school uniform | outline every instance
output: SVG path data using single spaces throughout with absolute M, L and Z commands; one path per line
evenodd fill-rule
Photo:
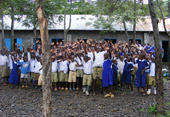
M 67 60 L 66 60 L 59 62 L 58 66 L 60 67 L 58 67 L 59 75 L 58 74 L 59 77 L 59 81 L 62 82 L 68 82 L 68 64 L 69 64 Z
M 138 65 L 138 69 L 136 73 L 135 85 L 138 87 L 144 87 L 142 88 L 146 87 L 146 73 L 145 70 L 143 74 L 142 75 L 142 70 L 145 69 L 146 66 L 147 68 L 148 64 L 146 60 L 140 60 L 136 59 L 135 61 Z
M 118 82 L 118 68 L 116 64 L 112 63 L 112 67 L 113 75 L 113 84 L 116 84 L 117 86 Z
M 155 63 L 151 62 L 150 67 L 150 71 L 149 76 L 148 85 L 151 85 L 156 86 L 155 72 Z
M 17 85 L 19 81 L 19 77 L 17 71 L 18 73 L 18 66 L 17 62 L 13 61 L 13 67 L 11 71 L 9 79 L 9 83 L 16 85 Z
M 40 75 L 40 71 L 39 71 L 42 67 L 41 63 L 40 62 L 40 61 L 35 60 L 35 68 L 34 79 L 37 80 L 38 80 L 38 79 Z
M 120 60 L 119 58 L 117 61 L 117 67 L 119 71 L 119 75 L 118 80 L 120 83 L 121 79 L 122 76 L 125 63 L 125 62 Z
M 0 67 L 1 71 L 1 76 L 2 78 L 7 77 L 9 76 L 8 67 L 8 59 L 6 55 L 1 55 L 0 60 L 1 60 L 0 64 L 1 68 Z
M 83 66 L 79 66 L 78 68 L 77 66 L 76 77 L 78 77 L 82 78 L 84 73 L 83 72 Z M 83 58 L 81 56 L 81 61 L 79 57 L 76 57 L 76 61 L 77 61 L 79 65 L 82 65 L 82 60 Z
M 103 87 L 107 87 L 111 85 L 113 85 L 113 72 L 111 67 L 112 63 L 112 61 L 108 59 L 104 61 L 103 66 L 102 79 L 102 85 Z
M 97 52 L 99 53 L 95 52 L 95 60 L 93 66 L 93 79 L 97 79 L 98 76 L 100 80 L 101 78 L 102 80 L 103 63 L 104 63 L 104 54 L 108 51 L 104 51 L 100 52 Z
M 121 83 L 130 84 L 131 84 L 131 77 L 132 77 L 131 73 L 133 69 L 133 63 L 131 62 L 127 62 L 129 61 L 125 60 L 125 63 L 122 76 L 121 81 Z
M 58 82 L 58 74 L 57 73 L 58 65 L 57 61 L 58 62 L 56 59 L 53 63 L 52 61 L 52 66 L 51 73 L 52 71 L 51 76 L 51 81 L 55 83 Z
M 86 63 L 83 59 L 83 65 L 84 69 L 82 70 L 84 70 L 83 81 L 83 86 L 88 85 L 86 86 L 91 86 L 92 80 L 92 68 L 93 62 L 91 58 L 90 61 L 89 59 Z
M 31 59 L 30 62 L 30 76 L 31 80 L 34 79 L 35 66 L 35 59 Z
M 43 80 L 42 73 L 42 69 L 40 70 L 39 71 L 38 84 L 38 86 L 42 86 Z M 41 67 L 42 67 L 42 66 L 41 65 Z
M 70 68 L 68 81 L 69 83 L 74 82 L 75 84 L 76 80 L 76 64 L 77 64 L 74 60 L 73 62 L 71 61 L 69 65 L 69 70 Z

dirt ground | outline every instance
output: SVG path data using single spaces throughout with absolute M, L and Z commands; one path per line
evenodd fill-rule
M 155 102 L 155 97 L 157 97 L 153 95 L 147 96 L 143 96 L 142 94 L 138 95 L 137 94 L 136 87 L 135 90 L 133 94 L 127 91 L 126 92 L 116 91 L 115 97 L 113 99 L 109 98 L 104 98 L 102 93 L 98 91 L 96 96 L 92 96 L 92 92 L 90 92 L 91 96 L 87 96 L 80 91 L 62 91 L 52 92 L 52 111 L 53 109 L 52 116 L 54 117 L 83 116 L 81 117 L 88 116 L 95 116 L 93 117 L 107 116 L 111 117 L 113 116 L 136 117 L 144 117 L 153 116 L 148 112 L 148 108 L 150 104 L 154 104 Z M 10 87 L 12 86 L 3 86 L 0 82 L 0 117 L 39 117 L 41 116 L 42 106 L 42 92 L 38 89 L 34 89 L 30 87 L 27 89 L 21 89 L 21 87 L 15 88 Z M 170 109 L 170 81 L 165 81 L 164 85 L 165 107 L 167 113 Z

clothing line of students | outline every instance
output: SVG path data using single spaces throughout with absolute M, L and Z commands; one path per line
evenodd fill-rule
M 155 49 L 148 44 L 144 45 L 127 43 L 120 42 L 116 44 L 111 43 L 111 41 L 105 41 L 103 44 L 101 41 L 97 42 L 96 40 L 89 39 L 86 44 L 83 40 L 76 41 L 72 43 L 68 41 L 64 46 L 60 43 L 52 43 L 51 48 L 51 62 L 52 60 L 51 78 L 53 85 L 54 91 L 61 90 L 79 90 L 81 87 L 86 95 L 89 95 L 90 87 L 94 86 L 93 87 L 93 93 L 96 94 L 97 86 L 97 80 L 101 81 L 104 91 L 104 97 L 109 97 L 113 98 L 117 87 L 120 87 L 122 91 L 130 87 L 131 91 L 133 91 L 133 85 L 137 86 L 139 93 L 141 88 L 143 88 L 143 92 L 146 93 L 146 85 L 148 90 L 146 94 L 151 94 L 151 86 L 154 85 L 154 94 L 156 94 L 155 81 L 155 62 L 154 64 Z M 1 75 L 4 79 L 4 85 L 7 81 L 7 77 L 9 76 L 9 83 L 17 85 L 21 78 L 21 84 L 23 89 L 28 87 L 28 78 L 30 78 L 32 85 L 36 88 L 42 85 L 42 68 L 43 70 L 42 57 L 41 42 L 36 40 L 36 50 L 33 49 L 33 47 L 29 47 L 25 53 L 16 48 L 16 50 L 10 53 L 5 48 L 1 51 L 0 58 L 3 62 L 0 63 L 0 67 Z

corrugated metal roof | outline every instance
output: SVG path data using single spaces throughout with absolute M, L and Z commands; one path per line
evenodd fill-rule
M 105 30 L 100 27 L 101 28 L 97 28 L 93 25 L 94 23 L 97 19 L 97 17 L 93 15 L 72 15 L 72 22 L 70 30 Z M 149 16 L 143 18 L 147 19 L 144 22 L 140 21 L 136 24 L 136 31 L 152 31 L 152 27 L 151 20 Z M 33 28 L 33 26 L 29 27 L 29 28 L 23 25 L 22 21 L 27 17 L 23 16 L 20 22 L 16 21 L 15 22 L 14 26 L 14 30 L 32 30 Z M 50 30 L 63 30 L 64 28 L 64 21 L 55 24 L 48 29 Z M 123 24 L 117 21 L 117 22 L 115 21 L 112 26 L 116 31 L 124 31 L 124 29 Z M 5 30 L 10 30 L 11 20 L 10 16 L 4 16 L 4 20 L 6 27 L 5 25 Z M 163 24 L 161 19 L 158 25 L 159 25 L 159 31 L 163 32 L 164 30 Z M 128 31 L 132 31 L 133 29 L 133 25 L 129 23 L 127 23 L 127 29 Z M 168 31 L 170 31 L 170 19 L 167 19 L 166 22 L 166 26 Z M 54 21 L 58 22 L 58 16 L 60 15 L 56 15 L 55 17 L 54 15 Z M 67 15 L 66 20 L 67 23 L 66 24 L 68 27 L 69 15 Z M 87 25 L 88 22 L 92 23 L 90 24 L 92 25 Z M 106 15 L 105 17 L 107 17 Z

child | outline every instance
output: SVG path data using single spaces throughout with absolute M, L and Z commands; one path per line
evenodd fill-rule
M 68 61 L 67 61 L 65 56 L 61 56 L 63 57 L 59 60 L 59 71 L 58 69 L 59 73 L 59 89 L 61 86 L 61 90 L 64 90 L 64 86 L 66 91 L 68 90 L 67 83 L 68 85 Z M 65 87 L 64 85 L 65 82 Z
M 73 82 L 73 90 L 75 90 L 76 76 L 76 67 L 78 66 L 78 62 L 74 60 L 74 56 L 72 54 L 71 59 L 69 65 L 69 70 L 70 68 L 68 81 L 70 85 L 69 88 L 69 90 L 72 90 L 71 85 Z
M 58 78 L 57 71 L 58 66 L 57 62 L 58 62 L 55 58 L 55 56 L 52 56 L 51 58 L 52 62 L 52 66 L 51 73 L 52 71 L 51 76 L 51 80 L 54 85 L 54 90 L 57 91 L 57 88 L 56 83 L 58 82 Z
M 112 65 L 113 75 L 113 83 L 114 89 L 116 89 L 118 82 L 118 72 L 117 61 L 113 59 L 112 61 Z
M 154 86 L 154 93 L 156 96 L 156 86 L 155 73 L 155 58 L 152 57 L 150 63 L 150 70 L 148 82 L 149 87 L 148 88 L 147 94 L 150 95 L 151 93 L 151 86 Z
M 109 57 L 108 53 L 105 53 L 104 56 L 103 70 L 102 75 L 102 83 L 104 90 L 104 97 L 109 97 L 113 98 L 114 97 L 113 92 L 113 72 L 111 68 L 112 61 L 111 60 L 110 61 L 108 57 Z
M 3 51 L 2 49 L 0 58 L 1 62 L 0 60 L 1 72 L 1 78 L 5 79 L 4 80 L 3 84 L 5 85 L 3 86 L 6 86 L 8 81 L 9 80 L 7 80 L 9 75 L 8 72 L 8 59 L 4 50 Z
M 21 70 L 21 76 L 22 88 L 25 88 L 23 87 L 28 88 L 28 84 L 27 86 L 28 80 L 28 74 L 30 70 L 30 63 L 28 61 L 27 56 L 24 56 L 23 59 L 25 61 L 21 62 L 18 62 L 19 66 L 20 64 Z
M 77 80 L 77 86 L 76 90 L 79 90 L 80 86 L 80 81 L 82 81 L 83 75 L 84 74 L 83 71 L 82 61 L 82 57 L 81 57 L 80 53 L 79 53 L 76 58 L 76 60 L 80 66 L 78 67 L 77 68 L 76 74 Z
M 17 59 L 15 56 L 13 60 L 12 55 L 11 58 L 13 62 L 12 66 L 13 66 L 12 70 L 11 71 L 9 79 L 9 83 L 14 84 L 12 85 L 17 85 L 19 80 L 18 75 L 17 71 L 18 73 L 18 68 Z
M 145 89 L 146 85 L 146 74 L 145 70 L 148 65 L 147 61 L 145 59 L 145 55 L 144 54 L 140 54 L 138 60 L 137 57 L 135 61 L 138 65 L 138 69 L 136 73 L 135 85 L 138 87 L 138 94 L 140 90 L 140 87 L 142 87 L 144 92 L 143 95 L 147 94 L 146 93 Z
M 91 85 L 92 79 L 92 67 L 93 61 L 90 57 L 86 56 L 85 55 L 83 62 L 82 60 L 84 69 L 82 70 L 84 70 L 83 81 L 83 93 L 85 93 L 88 97 L 89 93 L 89 89 Z
M 118 84 L 120 87 L 120 83 L 123 72 L 124 67 L 125 63 L 123 59 L 123 55 L 122 57 L 121 55 L 117 61 L 117 66 L 119 71 Z
M 40 75 L 40 70 L 42 67 L 40 60 L 40 56 L 36 56 L 35 65 L 35 71 L 33 81 L 33 87 L 38 88 L 37 86 L 38 84 L 38 79 Z
M 131 80 L 132 76 L 131 73 L 133 69 L 133 65 L 132 61 L 131 63 L 132 59 L 129 55 L 126 61 L 125 59 L 125 63 L 122 76 L 121 81 L 122 85 L 122 89 L 123 89 L 123 85 L 125 84 L 129 87 L 130 86 L 131 87 L 131 91 L 133 91 L 133 86 L 132 88 Z
M 35 68 L 35 54 L 33 53 L 31 53 L 30 67 L 30 75 L 31 83 L 33 83 L 34 76 Z

